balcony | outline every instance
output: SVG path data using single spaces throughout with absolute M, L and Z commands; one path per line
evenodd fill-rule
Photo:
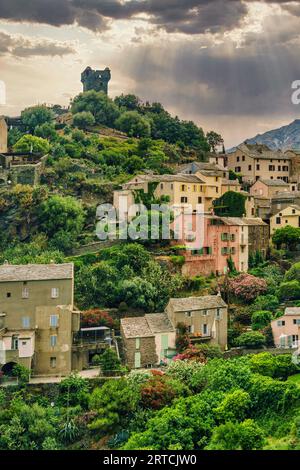
M 96 327 L 94 328 L 82 328 L 78 333 L 74 335 L 73 340 L 73 345 L 72 347 L 73 351 L 94 350 L 105 349 L 111 346 L 112 341 L 111 332 L 110 328 L 104 327 Z
M 192 333 L 194 334 L 190 334 L 189 337 L 192 343 L 197 343 L 209 341 L 213 338 L 211 334 L 212 333 L 205 334 L 197 333 L 199 334 Z

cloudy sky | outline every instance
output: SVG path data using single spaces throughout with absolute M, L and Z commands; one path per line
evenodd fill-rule
M 207 131 L 213 129 L 221 133 L 229 147 L 257 134 L 285 124 L 300 116 L 300 107 L 291 103 L 291 85 L 294 80 L 300 80 L 300 1 L 274 0 L 256 1 L 250 0 L 0 0 L 0 79 L 7 84 L 7 105 L 0 107 L 0 114 L 16 115 L 25 107 L 36 103 L 67 104 L 72 96 L 81 91 L 80 74 L 87 65 L 100 69 L 109 66 L 113 72 L 109 91 L 112 97 L 122 93 L 136 93 L 142 100 L 161 101 L 172 114 L 176 114 L 185 119 L 192 119 Z

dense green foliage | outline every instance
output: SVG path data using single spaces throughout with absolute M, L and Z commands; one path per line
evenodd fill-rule
M 217 215 L 227 217 L 243 217 L 246 213 L 245 204 L 246 200 L 246 196 L 242 194 L 232 191 L 228 191 L 222 196 L 214 201 L 213 200 L 214 210 Z

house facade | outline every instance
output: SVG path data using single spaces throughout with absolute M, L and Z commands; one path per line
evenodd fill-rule
M 254 183 L 260 179 L 280 179 L 288 183 L 290 178 L 291 165 L 289 156 L 279 151 L 274 151 L 268 148 L 267 146 L 259 144 L 248 144 L 244 143 L 236 147 L 236 148 L 233 152 L 227 155 L 228 160 L 228 168 L 232 170 L 236 173 L 241 174 L 244 182 L 250 184 Z
M 282 180 L 278 179 L 272 179 L 267 180 L 263 179 L 259 179 L 251 186 L 250 191 L 250 195 L 254 196 L 271 199 L 273 197 L 277 194 L 281 192 L 290 190 L 290 185 Z
M 187 276 L 206 275 L 225 275 L 228 271 L 229 259 L 233 262 L 236 269 L 240 272 L 247 272 L 248 268 L 248 260 L 250 255 L 258 251 L 265 257 L 269 246 L 269 226 L 259 218 L 220 217 L 216 216 L 204 216 L 202 220 L 202 227 L 197 227 L 196 215 L 189 216 L 187 221 L 185 216 L 181 215 L 174 222 L 174 230 L 176 235 L 180 233 L 186 233 L 186 238 L 177 240 L 175 244 L 184 245 L 188 248 L 180 253 L 185 257 L 185 262 L 182 267 L 182 274 Z M 196 233 L 197 229 L 203 230 L 202 239 L 201 241 Z M 186 228 L 190 225 L 190 231 Z M 196 246 L 202 242 L 202 246 Z
M 214 295 L 210 296 L 181 298 L 174 298 L 170 300 L 166 308 L 166 312 L 175 329 L 179 323 L 185 324 L 188 329 L 188 331 L 192 343 L 197 343 L 205 342 L 206 344 L 219 345 L 223 351 L 227 348 L 227 333 L 228 309 L 226 304 L 220 295 Z
M 121 319 L 121 331 L 126 359 L 126 363 L 132 368 L 136 368 L 152 367 L 168 360 L 176 354 L 175 345 L 175 340 L 176 334 L 175 329 L 165 313 L 159 313 L 155 314 L 148 314 L 142 317 L 125 318 Z
M 296 228 L 300 228 L 300 207 L 295 205 L 291 205 L 278 212 L 270 218 L 270 230 L 271 236 L 275 230 L 283 228 L 286 226 L 291 226 Z
M 300 345 L 299 339 L 300 331 L 300 307 L 287 307 L 285 311 L 284 315 L 272 321 L 271 324 L 274 342 L 275 346 L 279 348 L 289 349 L 294 348 L 298 348 Z

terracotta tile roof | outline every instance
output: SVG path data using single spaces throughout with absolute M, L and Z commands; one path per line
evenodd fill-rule
M 190 311 L 197 310 L 213 309 L 214 308 L 227 307 L 227 305 L 224 301 L 221 296 L 217 295 L 212 295 L 208 296 L 195 297 L 181 298 L 171 298 L 168 305 L 176 312 Z
M 285 315 L 290 315 L 297 316 L 299 315 L 300 317 L 300 307 L 287 307 L 285 310 L 284 316 Z
M 66 263 L 64 264 L 51 264 L 43 265 L 39 264 L 17 265 L 13 265 L 5 264 L 0 266 L 0 282 L 25 281 L 51 280 L 66 279 L 71 279 L 75 276 L 73 273 L 74 267 L 73 263 Z
M 155 334 L 169 332 L 173 332 L 174 330 L 173 326 L 165 313 L 155 313 L 153 314 L 148 314 L 143 317 L 135 317 L 125 318 L 121 319 L 121 324 L 124 334 L 126 338 L 146 337 L 153 337 Z
M 184 174 L 168 175 L 170 174 L 160 175 L 152 175 L 146 174 L 148 175 L 138 175 L 133 179 L 125 184 L 124 186 L 138 184 L 141 182 L 173 182 L 178 181 L 176 182 L 199 183 L 204 183 L 204 181 L 196 175 Z M 136 177 L 137 178 L 142 181 L 135 181 Z

